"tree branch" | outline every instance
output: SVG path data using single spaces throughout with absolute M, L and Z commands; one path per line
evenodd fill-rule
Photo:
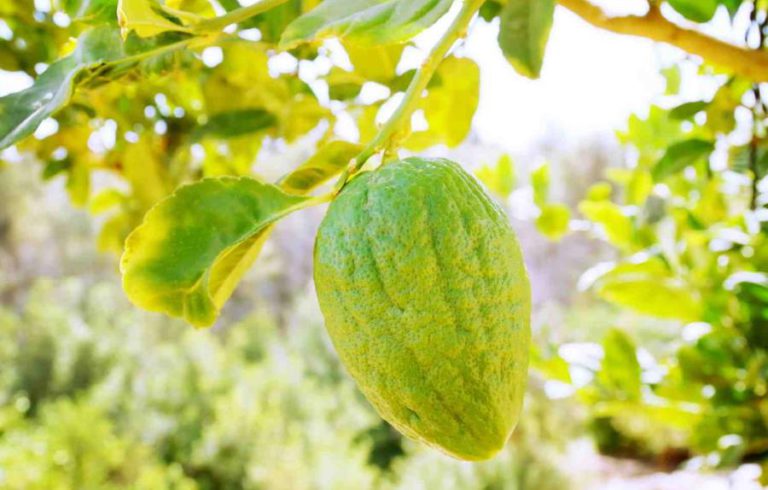
M 756 82 L 768 82 L 768 52 L 749 50 L 714 38 L 697 31 L 681 27 L 664 18 L 658 8 L 651 8 L 645 16 L 609 17 L 598 7 L 586 0 L 559 0 L 559 4 L 577 15 L 594 26 L 616 33 L 643 37 L 675 46 L 691 54 L 699 56 L 713 65 L 727 69 L 735 74 L 743 76 Z

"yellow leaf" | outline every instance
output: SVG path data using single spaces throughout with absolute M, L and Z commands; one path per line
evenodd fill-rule
M 121 161 L 125 178 L 131 183 L 134 195 L 139 201 L 144 209 L 148 209 L 171 192 L 172 185 L 158 157 L 146 140 L 142 139 L 136 143 L 128 145 L 121 156 Z
M 155 3 L 150 0 L 119 0 L 117 13 L 122 35 L 124 39 L 133 30 L 139 37 L 152 37 L 167 31 L 188 32 L 188 29 L 167 19 L 159 13 L 159 8 Z
M 498 161 L 495 167 L 484 166 L 476 172 L 476 176 L 494 193 L 503 198 L 508 198 L 514 189 L 515 183 L 515 170 L 511 158 L 507 155 L 503 155 Z
M 536 225 L 540 232 L 552 241 L 559 241 L 568 232 L 570 219 L 570 211 L 567 206 L 560 204 L 546 204 L 541 209 L 541 213 L 536 221 Z
M 404 44 L 387 45 L 367 47 L 352 43 L 344 43 L 344 46 L 355 69 L 355 73 L 360 75 L 369 80 L 380 82 L 385 82 L 390 80 L 396 76 L 396 69 L 405 46 Z
M 416 132 L 405 142 L 405 146 L 416 151 L 420 151 L 436 144 L 443 143 L 450 147 L 455 147 L 462 143 L 470 132 L 472 121 L 479 102 L 480 69 L 475 62 L 467 58 L 459 58 L 453 57 L 445 60 L 437 72 L 435 81 L 421 105 L 429 127 L 426 131 Z

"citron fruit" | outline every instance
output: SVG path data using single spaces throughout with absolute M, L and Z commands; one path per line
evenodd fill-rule
M 339 356 L 361 390 L 383 418 L 407 436 L 434 446 L 457 458 L 475 461 L 490 458 L 504 446 L 519 417 L 526 382 L 530 331 L 530 289 L 519 245 L 504 213 L 458 164 L 442 159 L 411 158 L 385 165 L 374 172 L 362 174 L 347 185 L 331 205 L 318 233 L 315 249 L 315 283 L 327 328 Z

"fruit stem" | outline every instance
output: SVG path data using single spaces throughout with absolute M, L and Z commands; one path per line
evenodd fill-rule
M 359 171 L 363 166 L 373 155 L 382 150 L 390 150 L 398 145 L 410 131 L 410 118 L 418 108 L 423 94 L 438 68 L 455 43 L 466 36 L 469 25 L 485 0 L 463 0 L 462 8 L 444 34 L 432 49 L 411 81 L 399 106 L 373 139 L 352 162 L 349 169 L 344 172 L 336 186 L 336 192 L 340 191 L 349 178 Z

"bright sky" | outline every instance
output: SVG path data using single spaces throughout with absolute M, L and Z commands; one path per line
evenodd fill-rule
M 598 132 L 604 132 L 622 126 L 630 113 L 644 109 L 655 96 L 664 90 L 664 80 L 659 74 L 657 49 L 652 43 L 633 38 L 618 36 L 593 28 L 563 9 L 558 9 L 541 79 L 529 80 L 516 74 L 506 61 L 496 43 L 496 28 L 485 27 L 475 30 L 467 45 L 466 54 L 479 62 L 482 68 L 481 102 L 475 122 L 475 128 L 482 139 L 514 152 L 522 151 L 554 129 L 574 140 Z
M 496 44 L 497 28 L 486 26 L 474 30 L 465 52 L 479 62 L 483 70 L 481 101 L 475 124 L 477 132 L 483 140 L 514 152 L 523 151 L 553 130 L 574 141 L 596 133 L 609 133 L 624 126 L 630 113 L 646 112 L 651 103 L 659 102 L 665 89 L 665 82 L 658 68 L 682 62 L 685 54 L 676 49 L 644 39 L 618 35 L 595 28 L 563 8 L 558 8 L 541 79 L 532 81 L 517 75 L 504 59 Z M 684 75 L 681 94 L 684 101 L 711 97 L 718 86 L 711 79 Z M 643 13 L 645 1 L 628 0 L 621 2 L 606 0 L 594 2 L 613 14 Z M 720 11 L 706 31 L 720 38 L 733 32 L 726 12 Z M 681 72 L 693 75 L 696 71 L 696 63 L 684 61 Z M 665 9 L 665 15 L 684 26 L 686 22 L 669 9 Z M 732 38 L 726 40 L 737 43 L 741 40 Z

